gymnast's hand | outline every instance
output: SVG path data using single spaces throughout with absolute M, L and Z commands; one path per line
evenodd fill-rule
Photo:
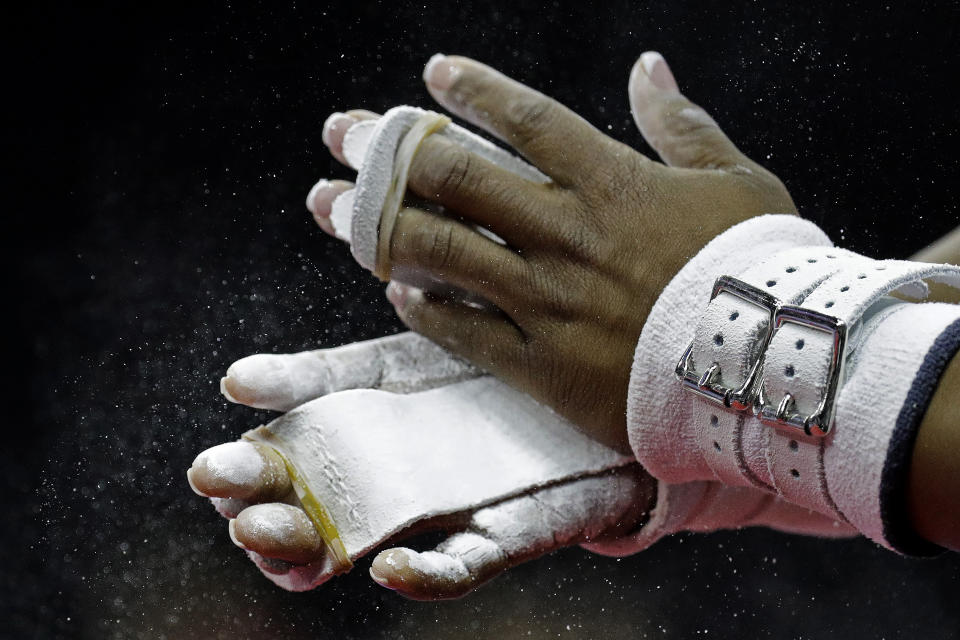
M 392 265 L 426 272 L 493 303 L 485 307 L 392 282 L 386 293 L 404 324 L 554 408 L 599 440 L 628 452 L 624 410 L 633 352 L 648 313 L 667 282 L 709 240 L 736 223 L 759 214 L 796 212 L 787 190 L 775 176 L 742 154 L 704 110 L 683 97 L 664 59 L 655 52 L 644 53 L 630 72 L 629 97 L 632 114 L 644 138 L 664 162 L 658 162 L 607 136 L 561 104 L 473 60 L 457 56 L 433 56 L 423 74 L 429 92 L 444 108 L 503 140 L 551 179 L 546 185 L 529 182 L 474 155 L 437 135 L 425 139 L 410 167 L 408 190 L 424 200 L 443 206 L 442 213 L 406 207 L 398 217 L 389 245 Z M 312 191 L 307 203 L 319 225 L 330 233 L 331 200 L 353 185 L 343 181 L 322 181 Z M 322 136 L 333 155 L 342 160 L 343 133 L 355 120 L 377 116 L 366 111 L 331 115 Z M 475 229 L 474 224 L 490 230 L 507 243 L 500 246 Z

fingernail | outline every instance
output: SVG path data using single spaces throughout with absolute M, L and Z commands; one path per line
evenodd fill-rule
M 194 469 L 191 467 L 186 472 L 188 483 L 190 487 L 196 494 L 207 498 L 206 494 L 199 490 L 196 485 L 193 478 Z
M 656 87 L 662 90 L 671 91 L 679 91 L 677 83 L 664 58 L 660 53 L 653 51 L 649 51 L 642 54 L 639 60 L 640 66 L 651 83 Z
M 423 76 L 424 81 L 433 88 L 442 91 L 450 89 L 462 71 L 458 66 L 454 64 L 443 54 L 438 53 L 431 57 L 424 69 Z
M 356 120 L 345 113 L 339 112 L 333 112 L 326 120 L 322 129 L 322 141 L 328 147 L 333 148 L 333 134 L 337 134 L 339 137 L 337 141 L 338 146 L 342 142 L 342 138 L 346 131 Z
M 247 551 L 247 547 L 239 541 L 236 535 L 235 529 L 236 529 L 236 518 L 228 520 L 228 530 L 229 536 L 232 542 L 238 547 Z
M 325 179 L 320 179 L 311 189 L 306 198 L 306 207 L 312 214 L 317 224 L 326 232 L 331 234 L 335 233 L 329 219 L 333 201 L 340 192 L 332 186 L 331 182 Z
M 371 565 L 369 570 L 369 574 L 374 581 L 381 585 L 387 585 L 387 577 L 383 576 L 376 572 L 375 565 Z

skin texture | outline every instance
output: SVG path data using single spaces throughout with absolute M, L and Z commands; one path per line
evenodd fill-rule
M 644 137 L 664 162 L 656 162 L 608 137 L 563 106 L 477 62 L 462 57 L 433 57 L 424 72 L 428 92 L 446 109 L 508 143 L 553 180 L 547 186 L 530 184 L 435 136 L 424 141 L 410 169 L 409 190 L 424 202 L 442 205 L 448 214 L 407 206 L 399 216 L 390 244 L 392 264 L 429 272 L 491 302 L 483 309 L 392 282 L 386 293 L 403 323 L 550 405 L 599 440 L 627 452 L 624 420 L 628 377 L 636 340 L 653 303 L 672 275 L 710 239 L 743 219 L 764 213 L 796 213 L 791 198 L 779 179 L 741 154 L 705 112 L 682 96 L 662 56 L 648 51 L 635 64 L 629 79 L 630 108 Z M 960 359 L 954 358 L 922 423 L 912 462 L 909 507 L 917 531 L 927 539 L 953 549 L 960 549 L 960 471 L 958 411 L 952 399 L 960 394 Z M 297 534 L 281 540 L 258 533 L 256 506 L 245 510 L 229 525 L 234 542 L 269 558 L 308 563 L 324 554 L 286 482 L 271 472 L 277 463 L 264 449 L 264 471 L 242 487 L 224 485 L 199 457 L 188 475 L 193 489 L 204 496 L 244 497 L 248 504 L 275 501 L 291 504 L 287 517 Z M 439 585 L 402 562 L 386 563 L 387 550 L 374 561 L 373 579 L 409 597 L 424 599 L 459 596 L 472 585 Z M 306 205 L 323 231 L 333 233 L 329 218 L 332 201 L 352 183 L 322 180 L 310 193 Z M 366 110 L 333 114 L 324 125 L 323 141 L 341 162 L 343 135 L 353 122 L 378 116 Z M 918 255 L 916 259 L 958 262 L 956 237 Z M 258 390 L 235 387 L 228 378 L 224 389 L 240 403 L 255 397 Z M 508 242 L 497 246 L 472 228 L 472 223 L 490 229 Z M 523 560 L 516 557 L 499 570 Z
M 921 423 L 912 457 L 908 485 L 908 506 L 911 520 L 917 533 L 925 538 L 951 550 L 960 551 L 960 462 L 960 407 L 956 400 L 960 393 L 960 356 L 955 356 L 947 367 Z M 915 255 L 911 259 L 928 262 L 960 264 L 960 227 Z M 931 291 L 933 299 L 958 303 L 957 291 L 941 286 Z
M 709 240 L 740 221 L 764 213 L 795 213 L 795 206 L 779 179 L 740 153 L 705 111 L 684 98 L 661 55 L 647 52 L 634 67 L 630 77 L 631 110 L 645 138 L 665 162 L 657 162 L 607 136 L 562 105 L 478 62 L 462 57 L 434 57 L 424 73 L 429 92 L 447 110 L 502 139 L 553 180 L 546 185 L 532 184 L 437 136 L 425 139 L 411 165 L 408 186 L 413 195 L 443 207 L 461 220 L 408 206 L 398 218 L 389 246 L 394 267 L 428 272 L 492 303 L 484 309 L 394 282 L 386 293 L 405 324 L 557 410 L 598 440 L 629 452 L 624 425 L 628 379 L 635 345 L 650 309 L 669 279 Z M 324 136 L 334 156 L 342 158 L 342 137 L 350 118 L 372 117 L 369 112 L 332 115 Z M 350 183 L 340 183 L 315 194 L 311 209 L 322 228 L 328 229 L 329 202 Z M 488 228 L 508 243 L 497 245 L 464 222 Z
M 647 313 L 666 282 L 707 240 L 743 219 L 760 213 L 796 211 L 781 181 L 739 153 L 707 113 L 684 98 L 663 58 L 649 51 L 634 65 L 629 82 L 630 107 L 638 127 L 665 164 L 652 161 L 603 135 L 560 105 L 474 61 L 454 56 L 433 58 L 423 74 L 430 95 L 450 111 L 507 142 L 555 181 L 543 189 L 513 184 L 478 159 L 439 143 L 422 146 L 411 168 L 411 191 L 505 237 L 509 247 L 498 247 L 450 220 L 425 212 L 394 232 L 392 246 L 404 265 L 430 271 L 496 303 L 496 310 L 476 310 L 394 283 L 386 292 L 401 319 L 411 327 L 545 402 L 602 441 L 624 448 L 623 419 L 631 355 Z M 948 399 L 960 395 L 960 364 L 955 360 L 945 374 L 921 427 L 911 467 L 910 511 L 919 534 L 953 550 L 960 546 L 960 461 L 957 411 Z M 914 256 L 914 260 L 960 263 L 960 230 L 956 230 Z M 933 299 L 958 302 L 957 291 L 933 283 Z M 310 208 L 323 228 L 330 210 L 320 199 Z M 332 154 L 341 159 L 342 132 L 326 136 Z M 365 110 L 339 115 L 358 120 L 376 116 Z M 338 117 L 344 132 L 351 122 Z M 351 186 L 342 181 L 336 193 Z

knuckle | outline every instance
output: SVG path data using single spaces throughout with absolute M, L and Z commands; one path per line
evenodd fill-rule
M 514 135 L 522 142 L 536 138 L 544 129 L 548 127 L 554 116 L 555 108 L 553 102 L 544 96 L 534 93 L 517 96 L 509 100 L 506 106 L 505 113 L 507 124 Z
M 456 145 L 450 145 L 443 151 L 441 167 L 442 167 L 436 187 L 437 194 L 449 197 L 453 197 L 461 193 L 470 176 L 473 162 L 469 152 Z
M 420 152 L 414 156 L 414 160 L 411 170 L 410 181 L 423 196 L 440 198 L 456 196 L 470 176 L 472 160 L 469 152 L 454 143 L 437 141 L 431 137 L 426 140 Z
M 424 229 L 420 232 L 419 255 L 424 267 L 434 271 L 443 271 L 453 266 L 461 253 L 461 249 L 457 245 L 452 224 L 438 224 Z

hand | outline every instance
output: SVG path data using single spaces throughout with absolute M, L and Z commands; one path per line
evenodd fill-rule
M 634 64 L 629 83 L 630 108 L 644 137 L 666 164 L 661 164 L 608 137 L 565 107 L 469 58 L 434 56 L 423 73 L 429 92 L 445 108 L 507 142 L 552 180 L 538 185 L 499 168 L 437 136 L 427 137 L 410 167 L 408 188 L 423 200 L 443 206 L 450 216 L 406 206 L 399 216 L 389 246 L 393 266 L 427 273 L 491 301 L 492 309 L 393 282 L 387 294 L 404 324 L 554 408 L 599 440 L 626 452 L 625 407 L 632 354 L 649 310 L 670 278 L 709 240 L 740 221 L 764 213 L 796 212 L 789 195 L 777 178 L 739 152 L 705 111 L 682 96 L 662 56 L 648 51 Z M 351 184 L 321 181 L 311 192 L 307 203 L 321 227 L 330 232 L 330 202 Z M 342 160 L 342 137 L 352 122 L 375 115 L 359 111 L 331 116 L 322 137 L 335 156 Z M 490 240 L 471 225 L 485 227 L 506 241 L 506 247 Z
M 433 465 L 437 447 L 445 452 L 440 471 L 450 466 L 450 456 L 463 458 L 454 468 L 482 489 L 487 485 L 463 466 L 486 467 L 470 453 L 461 456 L 463 429 L 483 428 L 469 417 L 497 421 L 509 416 L 503 435 L 529 436 L 558 419 L 539 407 L 534 412 L 509 410 L 491 411 L 490 401 L 522 409 L 534 403 L 516 403 L 517 393 L 488 377 L 467 383 L 480 374 L 416 334 L 402 334 L 332 349 L 292 354 L 251 356 L 233 364 L 221 384 L 228 398 L 258 407 L 288 409 L 292 398 L 321 398 L 270 424 L 270 429 L 290 447 L 284 454 L 296 461 L 313 494 L 328 505 L 346 497 L 355 504 L 360 530 L 352 529 L 352 517 L 333 518 L 351 560 L 388 541 L 381 534 L 396 524 L 410 523 L 389 540 L 394 544 L 412 533 L 429 529 L 446 531 L 451 535 L 434 550 L 421 553 L 404 547 L 387 548 L 374 559 L 370 575 L 380 584 L 415 599 L 441 599 L 461 596 L 515 565 L 568 545 L 602 540 L 632 530 L 652 504 L 656 483 L 634 463 L 604 473 L 566 477 L 544 489 L 511 483 L 522 495 L 432 517 L 429 513 L 400 507 L 395 521 L 376 514 L 385 502 L 420 504 L 411 493 Z M 230 539 L 246 550 L 264 574 L 283 588 L 299 590 L 314 588 L 341 571 L 298 499 L 283 459 L 271 447 L 247 441 L 220 444 L 198 455 L 187 476 L 196 493 L 213 498 L 219 512 L 229 519 Z M 366 385 L 410 394 L 435 389 L 443 393 L 443 403 L 463 406 L 460 412 L 443 408 L 431 447 L 404 447 L 403 440 L 422 441 L 422 423 L 413 416 L 431 417 L 435 412 L 418 410 L 419 396 L 408 396 L 404 403 L 371 393 L 336 393 Z M 376 440 L 380 444 L 359 457 L 336 433 L 361 428 L 363 441 Z M 319 441 L 328 458 L 319 474 L 308 473 Z M 376 487 L 368 504 L 363 494 L 340 493 L 357 483 Z M 549 445 L 534 458 L 546 464 L 555 452 Z M 384 415 L 405 416 L 409 423 L 383 424 Z M 459 430 L 446 423 L 455 413 L 468 423 Z M 391 411 L 370 411 L 371 404 L 390 401 Z M 578 455 L 574 452 L 555 451 L 559 461 Z M 330 489 L 330 475 L 341 479 L 337 489 Z M 472 385 L 468 393 L 453 390 L 465 384 Z M 346 459 L 350 467 L 340 467 L 332 460 Z M 439 399 L 436 394 L 422 400 L 429 405 Z M 393 482 L 398 472 L 411 482 Z M 437 506 L 428 497 L 422 504 Z M 492 390 L 478 396 L 477 389 Z

